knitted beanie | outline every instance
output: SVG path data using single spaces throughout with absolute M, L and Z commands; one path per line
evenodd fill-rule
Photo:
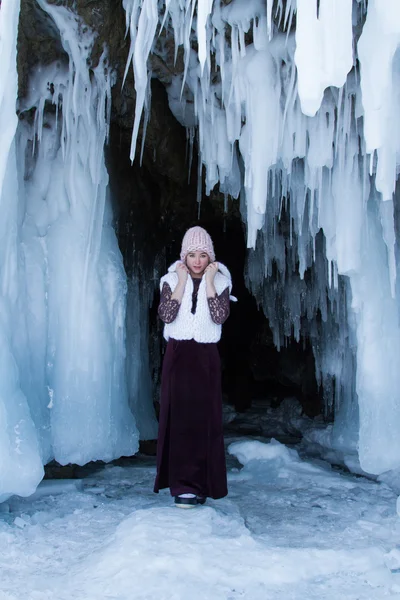
M 211 262 L 215 262 L 215 256 L 212 239 L 211 238 L 207 231 L 199 226 L 195 226 L 186 231 L 182 241 L 182 245 L 180 257 L 182 261 L 185 261 L 187 254 L 191 252 L 199 251 L 207 253 Z

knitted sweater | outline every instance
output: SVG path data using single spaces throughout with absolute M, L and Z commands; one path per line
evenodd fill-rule
M 165 324 L 164 331 L 164 336 L 167 341 L 171 337 L 178 340 L 188 340 L 193 339 L 200 343 L 213 343 L 218 342 L 221 336 L 221 325 L 214 322 L 211 317 L 207 298 L 205 277 L 203 276 L 199 286 L 199 290 L 197 296 L 197 304 L 195 313 L 191 313 L 193 290 L 193 280 L 188 276 L 181 304 L 177 317 L 173 322 Z M 219 269 L 214 278 L 214 283 L 217 293 L 220 294 L 227 288 L 231 291 L 232 284 L 230 274 L 227 268 L 219 262 Z M 178 276 L 176 272 L 177 261 L 168 269 L 168 273 L 160 280 L 160 290 L 166 282 L 173 292 L 178 284 Z
M 158 308 L 158 315 L 164 323 L 170 323 L 175 320 L 180 308 L 180 303 L 177 299 L 172 299 L 172 291 L 168 283 L 164 282 L 161 292 L 160 301 Z M 230 312 L 230 297 L 228 286 L 220 295 L 217 294 L 213 297 L 207 297 L 211 317 L 214 322 L 221 325 L 228 319 Z M 197 296 L 201 279 L 192 278 L 193 284 L 192 306 L 191 311 L 194 315 L 197 305 Z

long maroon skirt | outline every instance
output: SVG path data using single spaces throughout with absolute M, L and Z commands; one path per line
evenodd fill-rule
M 161 390 L 159 430 L 157 448 L 157 474 L 155 482 L 154 491 L 169 487 L 172 497 L 186 492 L 217 499 L 227 495 L 227 485 L 222 416 L 221 369 L 217 345 L 212 343 L 198 343 L 193 340 L 181 341 L 169 339 L 163 364 Z

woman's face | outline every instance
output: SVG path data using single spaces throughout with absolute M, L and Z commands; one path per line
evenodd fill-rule
M 209 263 L 209 257 L 207 253 L 200 251 L 195 251 L 187 254 L 186 260 L 186 264 L 190 272 L 193 277 L 201 277 Z

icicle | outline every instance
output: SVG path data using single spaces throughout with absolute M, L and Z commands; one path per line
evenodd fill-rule
M 314 116 L 320 106 L 325 88 L 330 85 L 341 86 L 345 83 L 346 77 L 353 65 L 352 24 L 352 3 L 347 0 L 320 0 L 320 11 L 318 19 L 316 12 L 316 4 L 307 0 L 297 0 L 296 45 L 295 59 L 298 71 L 298 78 L 299 94 L 303 112 L 310 116 Z
M 272 18 L 273 0 L 267 0 L 267 23 L 268 39 L 271 40 L 272 36 Z
M 394 214 L 393 201 L 388 201 L 379 204 L 380 213 L 380 217 L 382 225 L 383 238 L 387 247 L 388 257 L 388 269 L 390 284 L 391 296 L 395 300 L 396 276 L 395 243 L 396 245 L 394 225 Z
M 124 76 L 124 81 L 131 61 L 133 66 L 136 95 L 135 116 L 131 143 L 130 158 L 133 163 L 135 157 L 136 146 L 140 123 L 145 102 L 146 91 L 150 77 L 147 68 L 147 62 L 153 43 L 158 22 L 158 9 L 157 0 L 124 0 L 123 4 L 126 11 L 127 19 L 131 35 L 131 42 L 129 54 Z
M 203 74 L 204 69 L 208 56 L 208 50 L 207 31 L 208 33 L 207 21 L 210 16 L 214 0 L 199 0 L 197 7 L 197 29 L 198 51 L 198 56 L 201 70 L 201 74 Z
M 135 44 L 137 32 L 137 25 L 139 13 L 141 6 L 142 0 L 123 0 L 123 6 L 126 12 L 126 31 L 125 35 L 127 35 L 129 29 L 130 35 L 130 47 L 128 57 L 125 68 L 123 79 L 122 86 L 124 85 L 129 68 L 133 58 Z
M 186 129 L 186 133 L 189 146 L 188 170 L 188 185 L 190 182 L 191 172 L 192 168 L 193 158 L 193 150 L 195 135 L 195 131 L 194 127 L 191 127 Z
M 144 151 L 147 127 L 150 117 L 151 93 L 151 76 L 149 75 L 148 83 L 146 92 L 144 109 L 143 130 L 141 147 L 140 158 L 140 166 L 142 166 L 143 156 Z

